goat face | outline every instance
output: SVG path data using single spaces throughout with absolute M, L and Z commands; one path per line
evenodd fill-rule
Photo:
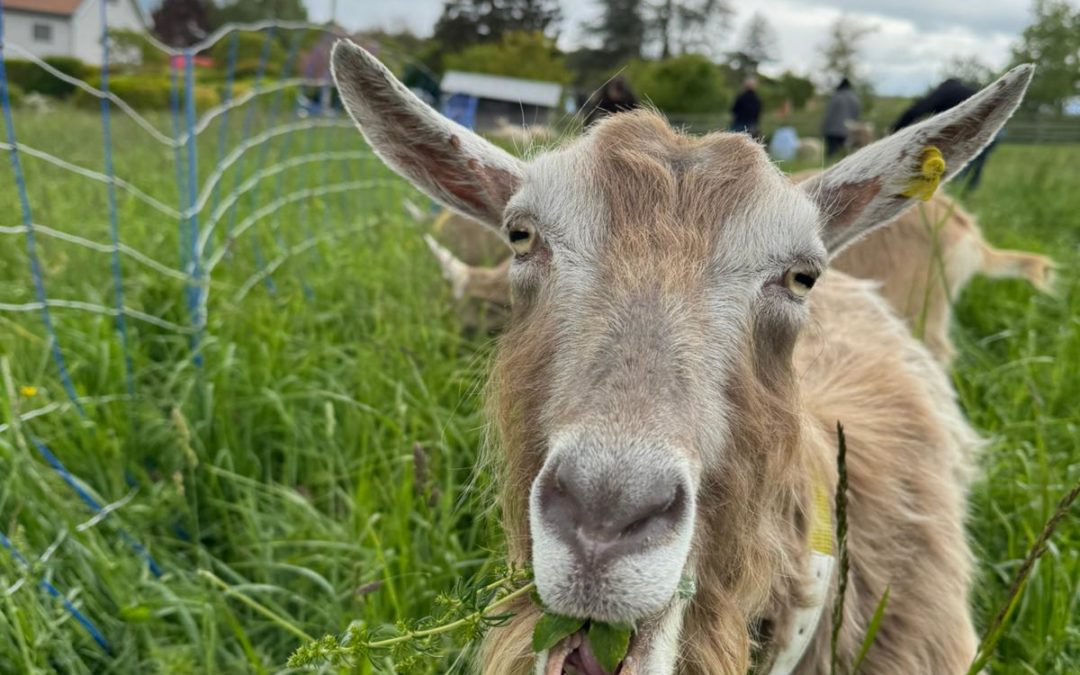
M 507 451 L 544 460 L 528 488 L 532 562 L 541 596 L 552 611 L 608 621 L 635 622 L 666 609 L 689 562 L 701 482 L 724 483 L 736 473 L 749 481 L 763 472 L 734 458 L 732 446 L 744 426 L 748 390 L 771 389 L 774 398 L 755 394 L 753 400 L 784 404 L 793 392 L 785 386 L 794 338 L 807 315 L 807 294 L 826 263 L 814 202 L 772 169 L 758 145 L 745 136 L 721 135 L 696 140 L 678 136 L 653 114 L 641 112 L 611 117 L 582 139 L 527 166 L 520 186 L 505 210 L 505 228 L 517 251 L 510 275 L 515 311 L 500 354 L 493 388 L 504 436 L 528 408 L 538 416 L 526 425 L 530 439 L 507 445 Z M 520 362 L 541 351 L 535 367 L 515 373 Z M 789 403 L 763 412 L 775 419 L 794 409 Z
M 671 673 L 676 660 L 681 607 L 673 600 L 680 577 L 708 569 L 710 583 L 729 587 L 733 598 L 745 593 L 744 579 L 755 578 L 760 597 L 771 581 L 752 551 L 781 497 L 775 483 L 797 460 L 800 417 L 790 355 L 807 316 L 811 289 L 829 257 L 879 223 L 885 223 L 943 177 L 955 172 L 990 139 L 1018 101 L 1031 71 L 1019 69 L 957 109 L 877 144 L 801 186 L 793 186 L 769 163 L 764 152 L 747 136 L 724 134 L 693 138 L 678 134 L 651 112 L 623 113 L 607 120 L 576 141 L 525 164 L 439 116 L 409 93 L 376 59 L 349 42 L 334 47 L 334 75 L 346 106 L 372 146 L 388 164 L 442 203 L 501 231 L 516 253 L 510 272 L 514 312 L 490 381 L 494 419 L 505 455 L 504 523 L 512 558 L 531 559 L 540 596 L 550 611 L 575 617 L 639 625 L 628 662 L 633 673 Z M 559 673 L 569 656 L 567 647 L 540 668 Z

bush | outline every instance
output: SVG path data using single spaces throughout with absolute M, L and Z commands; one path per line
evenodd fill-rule
M 504 34 L 500 42 L 471 46 L 458 53 L 445 55 L 443 62 L 446 69 L 539 80 L 568 84 L 573 78 L 566 65 L 565 59 L 558 49 L 554 40 L 539 32 L 514 31 Z
M 170 106 L 171 94 L 171 85 L 168 77 L 140 75 L 111 75 L 109 79 L 109 88 L 111 92 L 136 109 L 166 109 Z M 221 99 L 215 88 L 207 85 L 195 85 L 195 103 L 197 111 L 203 111 L 220 103 Z M 100 106 L 100 99 L 81 91 L 76 93 L 75 102 L 82 107 L 94 108 Z M 99 86 L 100 79 L 95 77 L 94 86 Z M 184 93 L 180 91 L 182 106 Z
M 35 92 L 61 99 L 69 96 L 76 90 L 76 86 L 58 78 L 33 62 L 13 59 L 5 61 L 9 81 L 17 85 L 27 93 Z M 83 80 L 88 80 L 96 74 L 97 69 L 71 57 L 50 56 L 43 58 L 44 62 L 65 74 Z
M 19 86 L 9 82 L 8 85 L 8 94 L 9 100 L 12 105 L 18 105 L 21 101 L 24 95 L 23 91 Z
M 109 29 L 109 35 L 112 58 L 117 66 L 122 69 L 147 71 L 148 70 L 165 71 L 168 66 L 168 55 L 150 43 L 145 33 L 127 29 Z
M 716 113 L 726 111 L 730 97 L 722 70 L 707 58 L 697 54 L 687 54 L 663 60 L 655 61 L 636 61 L 629 66 L 628 75 L 631 85 L 639 98 L 650 101 L 665 113 Z
M 257 56 L 253 58 L 248 58 L 238 59 L 234 67 L 234 77 L 239 79 L 254 78 L 258 73 L 260 60 Z M 264 67 L 264 80 L 268 77 L 276 77 L 282 72 L 283 64 L 279 62 L 268 60 Z M 215 67 L 220 68 L 220 72 L 225 73 L 225 64 L 220 65 L 215 61 Z
M 267 38 L 265 33 L 240 32 L 219 41 L 210 49 L 210 55 L 214 62 L 214 69 L 223 74 L 227 72 L 233 40 L 238 40 L 236 53 L 235 76 L 240 77 L 254 76 L 258 68 Z M 271 35 L 265 73 L 272 75 L 280 74 L 288 53 Z

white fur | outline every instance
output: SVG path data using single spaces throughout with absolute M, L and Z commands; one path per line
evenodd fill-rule
M 686 564 L 693 536 L 695 510 L 692 498 L 684 517 L 665 541 L 658 545 L 654 543 L 643 552 L 623 556 L 604 569 L 592 569 L 587 579 L 578 573 L 580 563 L 564 541 L 552 532 L 540 513 L 538 481 L 530 493 L 530 527 L 533 540 L 533 569 L 538 590 L 548 607 L 557 613 L 572 616 L 585 616 L 615 623 L 630 623 L 661 612 L 672 600 Z M 584 476 L 606 481 L 622 467 L 651 468 L 656 472 L 674 470 L 683 475 L 689 492 L 693 493 L 691 471 L 684 452 L 663 447 L 664 443 L 643 443 L 639 440 L 618 442 L 618 434 L 610 436 L 591 428 L 562 431 L 554 437 L 545 468 L 573 453 L 575 464 Z M 626 475 L 620 486 L 632 502 L 635 490 L 648 490 L 651 485 L 647 476 Z M 597 436 L 610 438 L 597 445 Z

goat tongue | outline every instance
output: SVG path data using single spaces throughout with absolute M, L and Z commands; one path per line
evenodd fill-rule
M 564 675 L 568 657 L 572 651 L 574 651 L 582 639 L 582 634 L 578 632 L 562 640 L 554 647 L 549 650 L 548 655 L 548 660 L 544 671 L 544 675 Z
M 617 668 L 615 673 L 611 673 L 603 668 L 595 656 L 587 639 L 582 635 L 577 648 L 571 651 L 566 658 L 564 669 L 576 675 L 616 675 L 622 668 Z

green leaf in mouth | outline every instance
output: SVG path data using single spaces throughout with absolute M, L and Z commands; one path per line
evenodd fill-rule
M 696 593 L 696 582 L 693 576 L 684 573 L 680 579 L 677 589 L 677 595 L 680 600 L 691 600 Z
M 587 635 L 590 647 L 599 664 L 609 673 L 614 673 L 622 661 L 626 658 L 633 630 L 631 626 L 603 623 L 594 621 L 590 623 Z
M 586 619 L 577 619 L 544 612 L 535 627 L 532 639 L 533 652 L 541 652 L 552 648 L 562 640 L 580 630 L 586 623 Z

